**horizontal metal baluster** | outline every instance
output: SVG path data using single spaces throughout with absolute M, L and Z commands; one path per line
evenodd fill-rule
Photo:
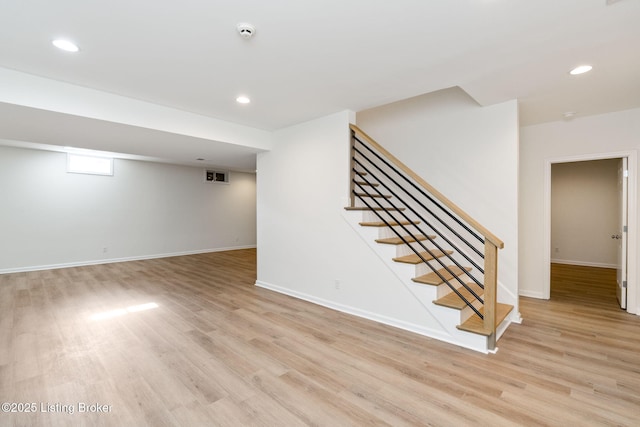
M 423 262 L 432 269 L 432 270 L 455 294 L 482 319 L 484 319 L 484 315 L 464 297 L 449 281 L 424 258 L 421 253 L 407 242 L 405 238 L 392 227 L 390 225 L 382 215 L 377 211 L 360 195 L 354 192 L 354 195 L 360 199 L 365 205 L 369 209 L 375 213 L 378 218 L 386 224 Z M 374 198 L 371 199 L 386 213 L 393 218 L 395 222 L 399 222 L 390 211 L 385 208 L 379 201 Z M 440 262 L 445 269 L 462 283 L 466 287 L 464 283 L 446 266 Z M 363 186 L 356 182 L 353 182 L 363 191 L 370 197 L 370 194 Z M 422 245 L 421 245 L 436 261 L 440 260 L 428 249 Z M 359 176 L 368 184 L 370 184 L 364 176 Z M 412 234 L 401 225 L 402 228 L 410 235 Z M 476 295 L 473 296 L 477 298 L 482 302 L 482 300 Z M 474 292 L 472 290 L 468 289 L 469 291 Z M 415 238 L 417 236 L 411 236 Z

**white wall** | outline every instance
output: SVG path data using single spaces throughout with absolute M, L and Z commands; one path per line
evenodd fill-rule
M 349 172 L 349 123 L 354 117 L 348 112 L 343 112 L 275 132 L 273 150 L 258 155 L 257 189 L 258 257 L 258 285 L 341 310 L 416 331 L 431 329 L 438 322 L 432 318 L 417 299 L 352 229 L 343 217 L 343 210 L 347 203 Z M 476 208 L 468 210 L 492 227 L 505 239 L 508 249 L 501 259 L 502 280 L 510 284 L 517 299 L 517 130 L 517 107 L 515 101 L 484 109 L 455 92 L 451 97 L 437 97 L 432 101 L 441 105 L 412 118 L 420 123 L 429 122 L 441 133 L 436 139 L 436 131 L 431 130 L 436 155 L 448 158 L 449 167 L 442 167 L 450 181 L 436 175 L 445 192 L 453 188 L 459 191 L 445 193 L 464 206 L 463 200 Z M 499 177 L 485 171 L 490 168 L 472 166 L 478 157 L 500 170 Z M 472 146 L 465 152 L 460 150 L 464 143 L 456 138 L 475 141 L 484 148 Z M 478 185 L 493 188 L 488 194 L 477 198 Z M 453 158 L 464 167 L 459 174 L 452 170 L 451 163 Z M 386 144 L 403 159 L 402 145 Z M 422 172 L 426 163 L 408 161 L 409 165 Z M 484 170 L 473 177 L 467 177 L 469 167 L 472 171 Z M 449 155 L 439 144 L 452 144 Z M 449 120 L 448 130 L 440 127 L 442 120 Z M 413 143 L 416 150 L 423 154 L 423 146 Z M 358 113 L 359 124 L 368 132 L 370 127 L 361 123 Z M 389 137 L 378 140 L 384 144 Z
M 354 115 L 348 112 L 342 112 L 275 132 L 273 150 L 258 155 L 257 189 L 258 249 L 258 285 L 334 308 L 392 324 L 417 325 L 425 323 L 425 311 L 417 300 L 353 230 L 343 217 L 348 195 L 350 134 L 348 126 Z
M 551 172 L 551 261 L 558 263 L 615 268 L 617 263 L 617 254 L 618 240 L 611 239 L 611 235 L 617 233 L 620 214 L 618 198 L 618 166 L 620 159 L 600 160 L 552 164 Z
M 111 177 L 67 173 L 65 153 L 5 147 L 0 146 L 0 272 L 14 271 L 126 259 L 131 259 L 255 246 L 255 178 L 254 174 L 232 173 L 230 185 L 205 183 L 202 168 L 115 159 L 115 174 Z
M 521 294 L 541 298 L 545 297 L 545 288 L 549 282 L 545 253 L 550 248 L 545 248 L 548 238 L 545 234 L 545 222 L 547 218 L 545 195 L 545 174 L 546 164 L 555 159 L 591 156 L 613 157 L 607 153 L 636 153 L 640 145 L 640 108 L 587 117 L 523 127 L 520 131 L 520 284 Z M 629 291 L 630 305 L 635 313 L 640 304 L 635 293 Z M 630 184 L 637 188 L 637 176 L 629 176 Z M 630 194 L 630 198 L 637 198 L 637 194 Z M 639 260 L 635 258 L 633 262 L 636 266 Z M 636 248 L 629 248 L 637 255 Z
M 517 102 L 511 101 L 488 107 L 481 107 L 459 88 L 452 88 L 357 113 L 358 126 L 456 204 L 505 242 L 505 248 L 499 252 L 499 268 L 498 279 L 509 295 L 503 295 L 505 301 L 515 303 L 517 312 L 518 278 L 518 119 Z

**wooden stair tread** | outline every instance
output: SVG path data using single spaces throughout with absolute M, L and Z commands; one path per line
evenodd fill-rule
M 424 261 L 416 254 L 411 254 L 405 256 L 393 258 L 393 261 L 398 262 L 412 264 L 418 264 Z M 439 258 L 445 255 L 442 251 L 438 250 L 432 250 L 433 256 L 426 252 L 421 252 L 421 255 L 428 261 L 437 258 Z M 446 254 L 452 254 L 454 252 L 448 250 Z M 435 236 L 431 236 L 429 237 L 435 238 Z
M 433 235 L 427 236 L 421 234 L 414 237 L 410 236 L 404 236 L 405 241 L 404 241 L 399 237 L 395 237 L 379 239 L 374 240 L 378 243 L 385 244 L 398 245 L 403 244 L 406 242 L 410 242 L 421 241 L 425 240 L 430 237 L 431 241 L 437 237 Z
M 488 336 L 489 333 L 485 331 L 483 325 L 483 321 L 478 315 L 474 313 L 471 317 L 462 324 L 457 326 L 458 329 L 482 335 Z M 513 308 L 513 306 L 508 304 L 496 303 L 496 314 L 495 323 L 497 327 L 507 316 Z M 483 307 L 478 310 L 484 315 L 484 307 Z
M 367 211 L 371 210 L 378 211 L 403 211 L 407 209 L 403 208 L 397 208 L 387 207 L 383 208 L 377 207 L 369 208 L 365 206 L 363 207 L 345 207 L 345 210 L 352 211 Z
M 358 181 L 355 181 L 355 185 L 356 184 L 363 186 L 368 186 L 377 187 L 380 185 L 377 183 L 370 183 Z
M 387 225 L 385 222 L 381 221 L 376 221 L 378 222 L 360 222 L 359 224 L 360 226 L 371 227 L 386 227 Z M 394 221 L 389 221 L 388 226 L 411 225 L 421 224 L 420 223 L 420 221 L 411 222 L 407 221 L 396 222 Z
M 440 278 L 434 271 L 430 273 L 426 274 L 412 279 L 412 281 L 419 283 L 438 286 L 444 282 Z M 471 270 L 471 267 L 466 267 L 464 271 L 456 266 L 448 266 L 449 270 L 451 270 L 457 277 Z M 445 269 L 443 268 L 438 271 L 447 281 L 455 277 Z
M 360 193 L 356 193 L 356 196 L 363 197 L 382 198 L 390 199 L 392 196 L 388 195 L 370 194 Z
M 467 306 L 465 302 L 454 292 L 452 292 L 438 299 L 433 301 L 433 303 L 439 305 L 455 309 L 461 310 Z M 457 290 L 462 294 L 467 301 L 472 302 L 477 299 L 471 294 L 471 292 L 464 287 L 460 286 Z M 467 284 L 478 296 L 482 296 L 484 291 L 479 285 L 474 282 L 468 283 Z

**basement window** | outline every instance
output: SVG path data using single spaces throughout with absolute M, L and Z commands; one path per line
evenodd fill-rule
M 230 172 L 226 171 L 205 170 L 205 182 L 224 183 L 229 183 L 229 173 Z
M 113 158 L 99 157 L 74 154 L 69 153 L 67 156 L 67 172 L 72 173 L 102 175 L 113 176 Z

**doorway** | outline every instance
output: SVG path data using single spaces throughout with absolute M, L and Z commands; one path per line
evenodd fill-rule
M 617 169 L 621 159 L 627 160 L 628 180 L 627 199 L 628 213 L 627 232 L 625 236 L 628 252 L 624 258 L 630 260 L 627 266 L 626 295 L 628 300 L 635 302 L 637 289 L 636 276 L 636 183 L 636 152 L 623 152 L 558 158 L 546 160 L 545 171 L 545 235 L 546 239 L 545 252 L 545 264 L 547 269 L 544 298 L 549 299 L 551 295 L 551 262 L 562 264 L 573 264 L 591 268 L 598 267 L 613 269 L 617 268 L 622 255 L 617 251 L 622 245 L 622 227 L 618 233 L 619 216 L 616 207 L 619 203 L 617 190 L 611 190 L 611 186 L 617 186 Z M 573 164 L 586 169 L 595 166 L 608 169 L 609 183 L 597 185 L 608 185 L 611 200 L 602 202 L 613 206 L 612 212 L 604 213 L 606 224 L 599 224 L 598 215 L 593 215 L 595 208 L 579 206 L 567 213 L 576 222 L 575 226 L 559 238 L 555 234 L 552 241 L 552 225 L 557 227 L 557 218 L 552 218 L 552 170 L 561 171 L 565 164 Z M 632 303 L 625 307 L 629 313 L 635 313 L 636 304 Z M 596 223 L 591 223 L 591 231 L 588 224 L 591 216 L 596 216 Z M 576 232 L 576 228 L 585 227 L 582 231 Z M 568 198 L 575 196 L 580 199 L 580 194 L 575 194 Z M 565 218 L 565 223 L 569 223 L 570 218 Z
M 619 228 L 622 206 L 619 196 L 618 170 L 623 159 L 603 159 L 551 164 L 551 298 L 578 298 L 582 301 L 586 298 L 605 298 L 614 304 L 616 300 L 616 270 L 618 263 L 618 248 L 621 242 Z M 596 286 L 607 292 L 594 293 Z

